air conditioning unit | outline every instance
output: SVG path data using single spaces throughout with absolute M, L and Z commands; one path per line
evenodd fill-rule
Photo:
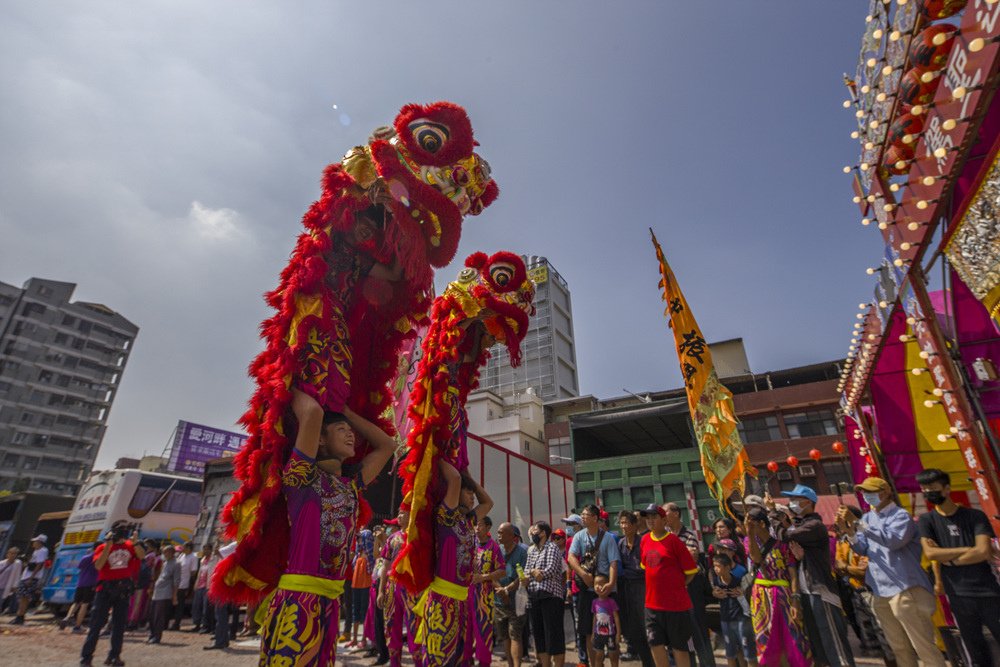
M 815 465 L 804 464 L 799 466 L 799 473 L 800 477 L 816 477 Z
M 789 481 L 793 479 L 792 473 L 789 471 L 779 471 L 777 474 L 777 479 L 780 481 Z

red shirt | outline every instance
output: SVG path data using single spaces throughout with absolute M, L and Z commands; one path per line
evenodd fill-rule
M 686 575 L 697 573 L 697 565 L 683 542 L 674 533 L 668 533 L 661 539 L 654 538 L 650 532 L 642 536 L 640 545 L 641 561 L 646 577 L 646 595 L 645 604 L 647 608 L 662 611 L 687 611 L 693 606 L 686 587 Z
M 120 544 L 111 544 L 111 551 L 105 564 L 98 572 L 98 581 L 105 581 L 123 579 L 137 575 L 139 570 L 139 560 L 136 555 L 131 541 L 127 540 Z M 95 563 L 101 556 L 107 544 L 100 544 L 94 552 L 94 559 Z

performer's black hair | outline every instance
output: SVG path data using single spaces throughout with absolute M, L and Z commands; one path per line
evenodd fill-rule
M 324 411 L 322 425 L 325 427 L 335 423 L 348 422 L 346 416 L 339 412 L 331 411 Z

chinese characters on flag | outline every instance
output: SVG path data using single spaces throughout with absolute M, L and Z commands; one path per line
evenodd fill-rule
M 744 492 L 746 474 L 756 476 L 756 470 L 751 465 L 739 436 L 731 392 L 721 384 L 716 373 L 709 348 L 655 236 L 650 229 L 661 273 L 660 287 L 667 306 L 664 313 L 673 332 L 681 373 L 684 379 L 689 408 L 699 449 L 706 483 L 722 509 L 726 510 L 725 501 L 737 490 L 742 497 Z

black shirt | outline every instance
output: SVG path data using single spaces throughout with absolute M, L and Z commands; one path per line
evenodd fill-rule
M 719 599 L 720 611 L 720 620 L 728 622 L 741 620 L 746 615 L 741 604 L 744 602 L 740 580 L 733 576 L 728 584 L 724 583 L 714 571 L 711 576 L 713 586 L 722 589 L 727 592 L 734 590 L 739 593 L 739 597 L 728 597 Z
M 994 536 L 994 532 L 985 513 L 979 510 L 959 506 L 957 511 L 950 516 L 944 516 L 934 509 L 919 518 L 918 525 L 921 537 L 932 539 L 940 548 L 951 548 L 974 547 L 977 535 Z M 1000 586 L 987 561 L 971 565 L 957 566 L 941 565 L 942 578 L 948 596 L 969 597 L 989 597 L 1000 596 Z

